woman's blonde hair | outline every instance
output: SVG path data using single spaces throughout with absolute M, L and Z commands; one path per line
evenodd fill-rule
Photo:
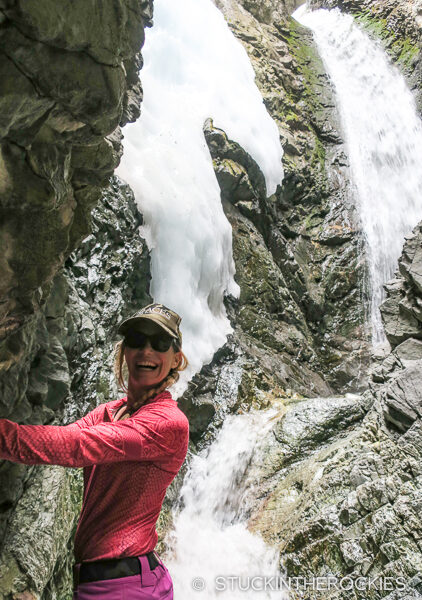
M 179 343 L 175 340 L 172 345 L 175 352 L 181 352 L 181 359 L 179 363 L 175 368 L 171 369 L 168 375 L 159 385 L 144 392 L 133 407 L 133 410 L 137 408 L 148 399 L 158 394 L 179 380 L 179 372 L 185 370 L 189 363 L 187 358 L 181 349 Z M 114 350 L 114 374 L 118 383 L 119 387 L 123 392 L 127 393 L 128 389 L 127 385 L 128 371 L 127 364 L 124 355 L 125 345 L 123 340 L 116 343 Z

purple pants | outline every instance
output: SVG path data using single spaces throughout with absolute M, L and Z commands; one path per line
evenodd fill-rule
M 84 583 L 79 584 L 73 595 L 73 600 L 173 600 L 173 584 L 168 571 L 160 559 L 158 565 L 151 571 L 148 561 L 147 556 L 139 556 L 141 570 L 140 574 L 124 577 Z

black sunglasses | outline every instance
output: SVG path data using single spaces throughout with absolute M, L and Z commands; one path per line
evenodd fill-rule
M 174 341 L 172 337 L 164 334 L 158 334 L 150 335 L 136 331 L 130 331 L 125 334 L 124 343 L 127 347 L 134 349 L 142 349 L 146 346 L 148 339 L 153 350 L 160 352 L 164 352 L 168 351 Z

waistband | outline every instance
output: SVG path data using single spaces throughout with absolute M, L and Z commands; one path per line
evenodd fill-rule
M 140 574 L 143 580 L 143 585 L 148 585 L 151 573 L 161 562 L 155 553 L 151 551 L 147 554 L 133 557 L 126 557 L 78 563 L 73 566 L 73 586 L 75 590 L 79 584 L 109 579 L 113 579 Z

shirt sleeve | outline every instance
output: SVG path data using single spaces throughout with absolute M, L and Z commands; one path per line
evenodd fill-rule
M 104 417 L 105 407 L 107 403 L 102 403 L 89 412 L 83 417 L 74 422 L 73 425 L 77 425 L 81 428 L 90 427 L 103 421 Z
M 144 460 L 161 462 L 165 461 L 183 451 L 187 447 L 188 427 L 183 419 L 176 420 L 166 419 L 156 415 L 146 415 L 145 419 L 138 417 L 115 422 L 103 422 L 90 426 L 85 418 L 68 426 L 34 425 L 20 425 L 6 419 L 0 419 L 0 458 L 15 462 L 33 465 L 40 464 L 51 464 L 72 467 L 83 467 L 97 464 L 130 461 Z

